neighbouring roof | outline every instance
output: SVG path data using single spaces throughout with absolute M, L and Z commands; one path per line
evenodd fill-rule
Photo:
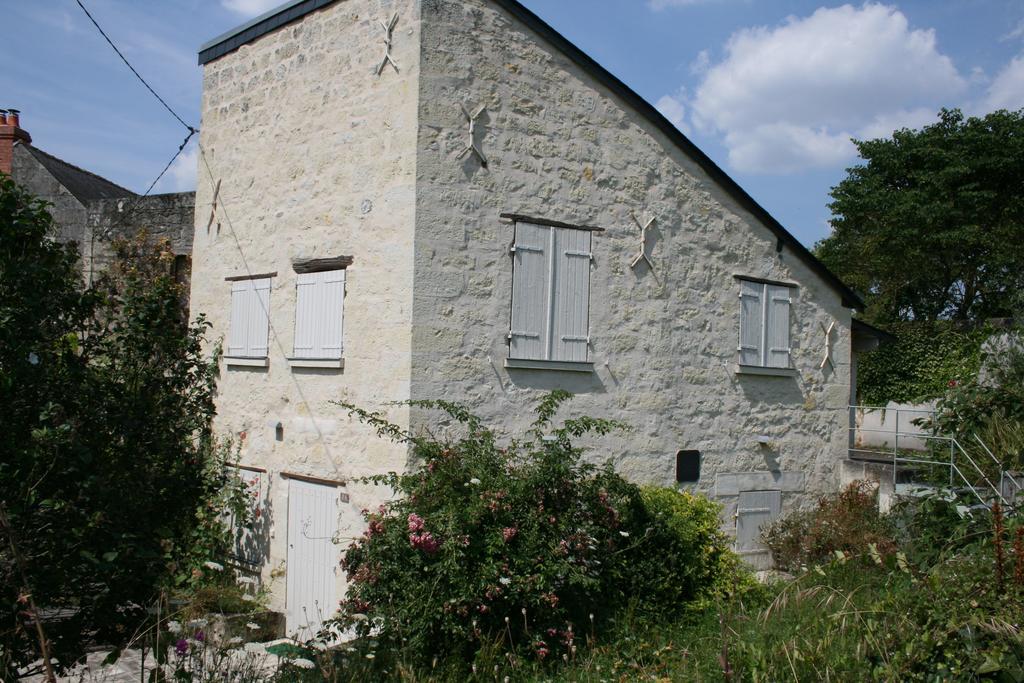
M 860 335 L 877 339 L 881 343 L 890 343 L 896 341 L 896 337 L 892 334 L 880 328 L 871 325 L 854 317 L 852 320 L 852 330 L 855 335 Z
M 862 299 L 838 278 L 764 208 L 759 204 L 713 161 L 652 105 L 517 0 L 490 0 L 508 12 L 547 41 L 593 78 L 626 102 L 647 119 L 693 160 L 738 203 L 757 218 L 775 234 L 780 247 L 786 245 L 809 268 L 826 282 L 841 297 L 843 305 L 861 310 L 865 307 Z M 200 46 L 198 64 L 203 65 L 337 0 L 292 0 Z
M 81 202 L 100 199 L 134 196 L 133 192 L 114 183 L 100 176 L 70 164 L 31 145 L 23 145 L 33 156 L 42 165 L 74 196 Z

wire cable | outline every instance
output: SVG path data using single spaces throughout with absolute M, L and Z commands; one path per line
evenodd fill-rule
M 147 82 L 132 65 L 114 43 L 111 39 L 84 5 L 81 0 L 76 0 L 76 2 L 102 36 L 125 64 L 139 80 L 160 103 L 166 108 L 169 113 L 191 133 L 195 133 L 196 129 L 184 121 L 153 88 Z

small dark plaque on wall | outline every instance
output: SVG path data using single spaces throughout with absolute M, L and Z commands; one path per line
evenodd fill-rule
M 676 455 L 676 479 L 677 483 L 695 483 L 699 481 L 700 476 L 701 456 L 700 451 L 696 450 L 679 450 Z

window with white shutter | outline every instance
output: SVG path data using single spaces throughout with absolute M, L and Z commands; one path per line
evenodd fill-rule
M 226 357 L 230 359 L 250 359 L 259 360 L 266 359 L 268 354 L 269 316 L 271 277 L 259 277 L 250 279 L 236 279 L 231 281 L 231 312 Z
M 740 279 L 740 316 L 738 353 L 740 366 L 785 369 L 791 368 L 790 315 L 792 287 L 782 284 L 769 283 Z
M 513 251 L 513 275 L 511 324 L 509 336 L 509 360 L 546 361 L 565 363 L 587 363 L 589 354 L 589 321 L 591 250 L 592 232 L 588 230 L 537 224 L 521 221 L 516 223 Z
M 342 358 L 342 339 L 345 284 L 346 270 L 326 270 L 328 271 L 297 273 L 296 291 L 295 333 L 293 351 L 293 358 L 300 359 L 335 360 Z

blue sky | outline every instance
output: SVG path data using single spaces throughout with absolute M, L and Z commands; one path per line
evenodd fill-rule
M 972 114 L 1024 107 L 1024 3 L 1019 0 L 919 0 L 899 3 L 833 4 L 800 0 L 524 0 L 525 4 L 661 110 L 809 247 L 828 233 L 828 191 L 857 158 L 849 139 L 888 136 L 894 128 L 929 123 L 941 106 L 959 107 Z M 5 68 L 0 69 L 0 107 L 22 109 L 22 122 L 38 147 L 141 193 L 152 182 L 182 141 L 186 131 L 139 84 L 95 30 L 73 0 L 5 0 L 0 37 Z M 82 0 L 136 67 L 188 122 L 198 124 L 201 80 L 196 54 L 199 44 L 279 4 L 274 0 Z M 174 191 L 194 188 L 196 158 L 192 144 L 155 190 Z

